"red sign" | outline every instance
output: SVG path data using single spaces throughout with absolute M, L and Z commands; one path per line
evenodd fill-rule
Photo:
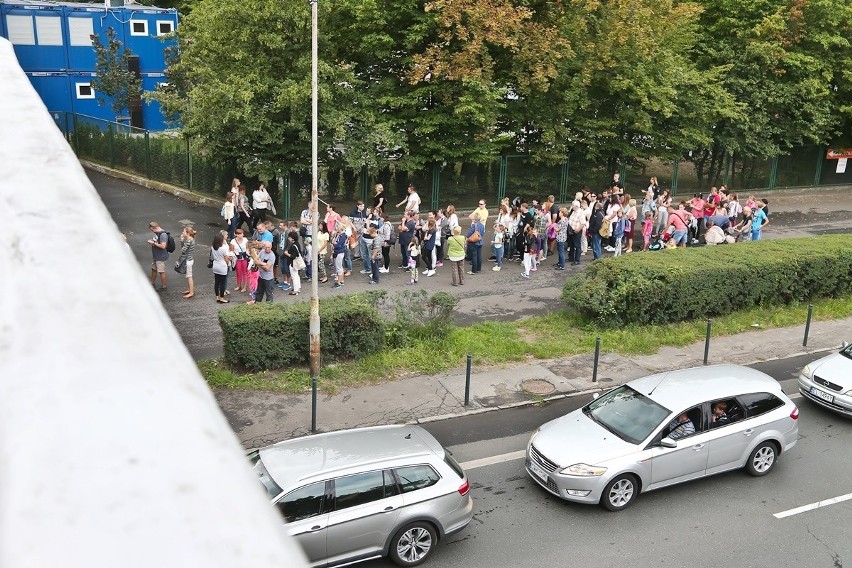
M 852 158 L 852 148 L 848 148 L 844 149 L 838 149 L 836 150 L 832 149 L 828 149 L 827 152 L 826 159 L 831 160 L 835 159 L 848 158 Z

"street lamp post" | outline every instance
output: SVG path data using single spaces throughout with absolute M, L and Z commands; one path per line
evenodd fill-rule
M 310 0 L 311 10 L 311 79 L 312 101 L 312 120 L 311 131 L 312 139 L 311 162 L 312 173 L 311 200 L 313 212 L 311 221 L 312 237 L 316 238 L 318 234 L 318 4 L 317 0 Z M 309 327 L 309 363 L 311 379 L 312 396 L 311 431 L 317 432 L 317 399 L 318 381 L 320 366 L 320 326 L 318 284 L 318 251 L 317 244 L 313 243 L 311 250 L 311 295 Z

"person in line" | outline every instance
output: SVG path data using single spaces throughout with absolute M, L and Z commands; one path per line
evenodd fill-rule
M 328 256 L 330 236 L 325 222 L 321 222 L 318 227 L 318 232 L 316 244 L 318 257 L 317 260 L 319 283 L 324 283 L 328 282 L 327 266 L 326 264 Z
M 462 229 L 457 223 L 453 229 L 452 236 L 448 237 L 447 252 L 447 257 L 451 264 L 452 286 L 464 285 L 464 270 L 465 248 L 465 240 L 461 235 Z
M 604 222 L 606 222 L 602 203 L 599 201 L 594 201 L 594 209 L 591 215 L 589 223 L 589 229 L 592 239 L 592 243 L 593 259 L 596 260 L 600 258 L 602 253 L 601 246 L 603 237 L 600 234 L 600 230 Z
M 572 266 L 580 265 L 580 258 L 582 246 L 586 239 L 586 233 L 588 226 L 588 221 L 586 216 L 586 212 L 582 209 L 580 202 L 576 201 L 572 201 L 572 210 L 568 218 L 570 230 L 569 235 L 571 242 L 569 249 L 569 260 Z
M 263 183 L 260 183 L 257 189 L 252 192 L 252 209 L 253 213 L 252 220 L 252 229 L 256 228 L 259 223 L 266 223 L 266 216 L 272 202 L 271 197 Z
M 468 246 L 468 255 L 471 260 L 471 270 L 466 273 L 470 275 L 481 273 L 481 264 L 482 260 L 481 253 L 485 233 L 485 229 L 478 214 L 474 212 L 472 216 L 472 223 L 466 235 Z
M 245 223 L 249 228 L 253 230 L 252 223 L 252 211 L 248 197 L 246 194 L 247 189 L 244 184 L 239 184 L 236 209 L 237 217 L 237 221 L 234 227 L 234 231 Z
M 373 203 L 373 210 L 381 209 L 382 211 L 386 208 L 387 204 L 386 198 L 384 194 L 384 188 L 381 183 L 377 183 L 374 188 L 375 192 Z
M 185 274 L 187 282 L 187 290 L 182 292 L 182 296 L 187 300 L 195 296 L 194 287 L 193 269 L 194 263 L 194 253 L 196 232 L 194 228 L 190 227 L 185 227 L 182 232 L 181 237 L 182 249 L 178 260 L 176 266 L 184 265 L 185 269 Z
M 434 256 L 434 249 L 437 237 L 437 226 L 434 217 L 427 219 L 426 227 L 423 232 L 422 251 L 423 260 L 425 269 L 424 273 L 427 277 L 431 277 L 435 275 Z
M 375 226 L 370 226 L 368 230 L 368 234 L 370 238 L 370 246 L 369 253 L 371 261 L 371 277 L 369 281 L 370 284 L 379 284 L 380 267 L 383 259 L 382 258 L 384 246 L 381 235 Z
M 504 225 L 498 222 L 494 227 L 494 234 L 491 241 L 492 249 L 495 258 L 496 264 L 492 269 L 494 271 L 500 271 L 502 267 L 504 255 L 504 245 L 505 229 Z
M 626 221 L 622 210 L 618 210 L 612 225 L 612 229 L 615 245 L 613 257 L 621 256 L 622 252 L 623 239 L 625 232 Z
M 225 242 L 226 235 L 221 232 L 217 232 L 212 243 L 210 255 L 212 262 L 212 271 L 214 275 L 214 292 L 217 303 L 230 303 L 224 296 L 227 289 L 227 280 L 228 268 L 232 260 L 229 247 Z
M 416 225 L 416 221 L 412 212 L 407 210 L 398 228 L 398 239 L 401 256 L 401 263 L 399 267 L 405 270 L 409 270 L 409 247 L 415 235 Z
M 410 280 L 407 284 L 411 285 L 418 283 L 418 272 L 419 260 L 421 249 L 418 238 L 414 236 L 408 246 L 409 268 L 411 273 Z
M 291 289 L 288 294 L 291 295 L 298 295 L 301 289 L 301 280 L 299 270 L 294 265 L 294 260 L 302 255 L 298 242 L 300 237 L 297 232 L 293 231 L 287 234 L 287 244 L 284 251 L 284 255 L 289 259 L 291 283 L 292 281 Z
M 396 206 L 397 208 L 405 204 L 405 214 L 412 214 L 419 213 L 419 208 L 421 204 L 421 200 L 417 192 L 414 184 L 409 184 L 407 191 L 408 194 L 406 198 L 399 202 Z
M 155 235 L 146 242 L 151 246 L 152 253 L 151 282 L 156 291 L 156 282 L 158 273 L 161 281 L 161 287 L 158 291 L 163 291 L 167 290 L 167 278 L 165 264 L 168 261 L 169 253 L 167 249 L 168 241 L 168 233 L 163 230 L 155 220 L 149 223 L 149 230 Z
M 333 242 L 333 251 L 335 271 L 335 279 L 336 281 L 333 288 L 339 288 L 343 286 L 345 278 L 344 263 L 344 258 L 345 250 L 348 246 L 348 239 L 345 232 L 338 232 L 335 236 Z
M 227 241 L 233 239 L 237 225 L 240 219 L 238 204 L 239 204 L 239 187 L 242 183 L 238 178 L 234 178 L 227 198 L 230 203 L 228 207 L 229 211 L 224 211 L 223 216 L 228 220 L 227 237 Z M 230 216 L 225 216 L 229 213 L 230 211 Z
M 763 202 L 757 202 L 757 209 L 752 211 L 751 240 L 754 241 L 759 241 L 762 236 L 762 231 L 769 223 L 768 218 L 764 211 L 765 205 Z
M 523 268 L 522 277 L 529 278 L 532 265 L 532 258 L 536 251 L 536 239 L 534 233 L 534 229 L 532 225 L 527 225 L 525 228 L 525 232 L 522 249 L 523 253 Z
M 249 241 L 244 235 L 243 229 L 241 227 L 235 231 L 235 236 L 230 243 L 232 252 L 236 259 L 235 265 L 236 277 L 236 285 L 234 291 L 247 292 L 249 283 L 248 268 L 249 256 L 248 249 L 250 245 Z
M 694 425 L 685 412 L 669 425 L 671 429 L 668 437 L 675 440 L 689 436 L 696 432 Z
M 275 258 L 272 252 L 272 241 L 262 241 L 260 252 L 256 252 L 254 245 L 250 250 L 250 254 L 256 265 L 257 265 L 259 278 L 257 286 L 257 290 L 253 298 L 246 303 L 253 304 L 266 298 L 267 303 L 273 302 L 274 279 L 273 274 L 273 269 Z
M 645 218 L 642 226 L 643 246 L 643 251 L 648 251 L 653 230 L 653 215 L 651 211 L 647 210 L 644 214 Z
M 380 229 L 381 245 L 381 265 L 378 269 L 380 273 L 386 273 L 390 272 L 390 252 L 392 244 L 390 243 L 393 226 L 387 213 L 382 212 L 383 223 Z

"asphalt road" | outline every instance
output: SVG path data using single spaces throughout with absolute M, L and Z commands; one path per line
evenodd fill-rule
M 740 470 L 641 495 L 632 508 L 612 514 L 596 506 L 587 506 L 560 501 L 537 486 L 525 473 L 522 459 L 512 459 L 512 453 L 523 450 L 532 430 L 542 423 L 581 406 L 590 398 L 577 397 L 537 406 L 488 413 L 427 424 L 426 428 L 451 450 L 462 464 L 491 457 L 498 463 L 468 468 L 476 510 L 474 520 L 466 529 L 443 542 L 427 565 L 433 568 L 465 566 L 470 567 L 659 566 L 672 567 L 840 567 L 852 557 L 852 541 L 847 534 L 852 522 L 852 500 L 780 519 L 773 515 L 793 508 L 850 493 L 852 421 L 829 412 L 800 398 L 793 398 L 800 408 L 800 435 L 798 445 L 781 457 L 774 471 L 764 478 L 753 478 Z M 813 356 L 804 356 L 752 365 L 779 380 L 787 393 L 796 393 L 795 375 Z M 363 564 L 371 568 L 394 566 L 388 560 Z

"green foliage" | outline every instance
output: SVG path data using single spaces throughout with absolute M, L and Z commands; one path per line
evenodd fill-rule
M 394 316 L 393 320 L 389 321 L 386 328 L 386 344 L 392 348 L 399 348 L 407 346 L 415 339 L 427 339 L 445 336 L 455 327 L 454 312 L 459 300 L 453 295 L 443 291 L 438 292 L 430 297 L 425 290 L 412 291 L 406 290 L 394 295 L 390 301 Z
M 297 302 L 292 304 L 270 303 L 238 306 L 220 311 L 219 320 L 223 332 L 224 356 L 229 365 L 250 370 L 279 369 L 308 362 L 309 352 L 309 325 L 310 307 L 309 302 Z M 320 320 L 321 324 L 320 343 L 322 356 L 337 358 L 351 358 L 379 350 L 383 346 L 385 328 L 376 306 L 381 294 L 362 293 L 325 299 L 320 305 Z
M 96 75 L 92 77 L 92 85 L 96 93 L 99 104 L 104 105 L 109 101 L 112 110 L 117 116 L 129 109 L 132 100 L 141 96 L 141 79 L 128 69 L 128 59 L 132 52 L 116 38 L 116 31 L 111 27 L 106 28 L 107 44 L 103 44 L 98 35 L 91 35 L 96 57 Z
M 757 306 L 783 305 L 818 298 L 840 297 L 852 292 L 852 235 L 830 235 L 821 237 L 778 240 L 666 251 L 651 254 L 631 255 L 595 262 L 583 273 L 566 281 L 562 297 L 568 306 L 603 326 L 622 326 L 629 323 L 654 324 L 702 319 Z

